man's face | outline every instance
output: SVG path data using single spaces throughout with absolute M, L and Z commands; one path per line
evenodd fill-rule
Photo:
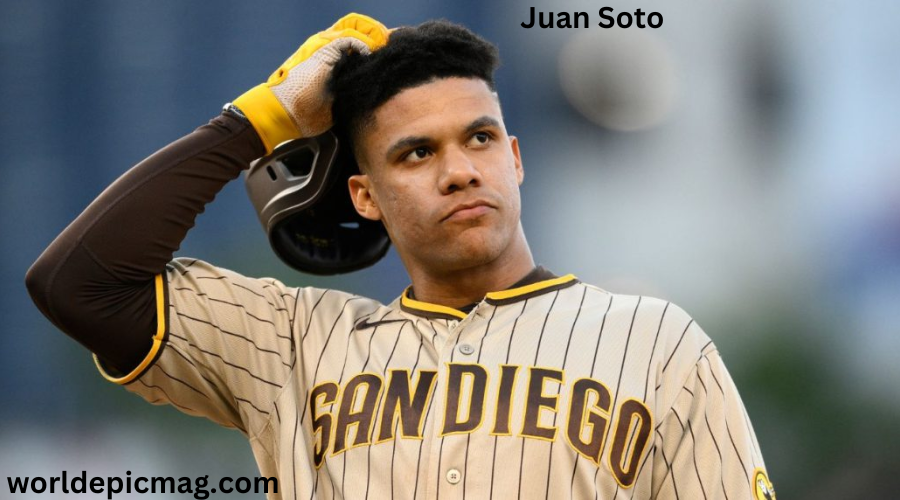
M 358 210 L 364 217 L 382 221 L 405 264 L 423 266 L 432 272 L 450 272 L 492 262 L 508 250 L 520 231 L 520 185 L 524 177 L 516 138 L 507 135 L 497 97 L 481 79 L 446 78 L 402 91 L 376 110 L 374 124 L 363 132 L 357 152 L 366 173 L 350 180 L 351 195 Z

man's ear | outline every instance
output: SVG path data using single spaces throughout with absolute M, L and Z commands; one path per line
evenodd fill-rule
M 378 208 L 371 189 L 371 179 L 367 174 L 351 175 L 348 180 L 348 187 L 352 201 L 357 212 L 364 218 L 375 221 L 381 220 L 382 216 L 379 208 Z
M 509 136 L 510 141 L 510 145 L 514 159 L 517 178 L 518 184 L 521 185 L 524 179 L 524 171 L 519 148 L 518 140 L 516 136 Z

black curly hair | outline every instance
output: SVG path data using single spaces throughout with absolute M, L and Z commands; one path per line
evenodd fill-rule
M 333 70 L 328 87 L 334 98 L 332 109 L 335 131 L 340 138 L 350 143 L 358 159 L 357 138 L 372 121 L 378 108 L 400 92 L 441 78 L 456 77 L 478 78 L 486 82 L 491 90 L 495 89 L 493 74 L 499 64 L 497 47 L 464 27 L 445 20 L 423 22 L 419 26 L 398 28 L 392 32 L 386 45 L 368 55 L 353 52 L 344 55 Z

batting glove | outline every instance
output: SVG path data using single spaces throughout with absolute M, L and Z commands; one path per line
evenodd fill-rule
M 330 28 L 311 37 L 263 83 L 251 89 L 232 102 L 250 121 L 270 153 L 279 144 L 290 139 L 318 136 L 333 126 L 331 112 L 332 97 L 327 93 L 327 82 L 332 69 L 343 53 L 350 51 L 368 54 L 384 45 L 387 41 L 389 31 L 383 24 L 365 15 L 352 13 L 343 17 Z

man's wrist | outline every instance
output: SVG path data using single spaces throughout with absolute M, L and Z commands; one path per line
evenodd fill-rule
M 223 113 L 228 113 L 233 115 L 245 123 L 250 124 L 249 120 L 243 112 L 235 105 L 231 102 L 227 102 L 229 103 L 224 104 L 222 110 Z

